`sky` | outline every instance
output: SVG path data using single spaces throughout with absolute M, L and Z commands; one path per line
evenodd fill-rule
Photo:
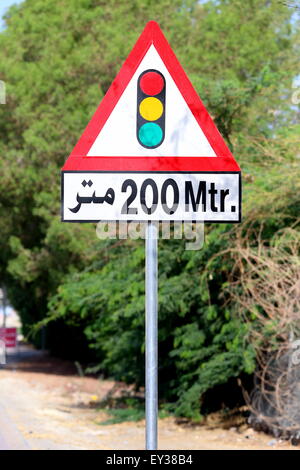
M 3 29 L 4 25 L 4 23 L 2 20 L 2 18 L 6 11 L 11 5 L 16 4 L 21 2 L 23 0 L 0 0 L 0 30 Z

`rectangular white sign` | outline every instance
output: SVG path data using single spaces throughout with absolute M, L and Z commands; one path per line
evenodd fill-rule
M 239 172 L 202 172 L 198 173 L 150 172 L 62 172 L 62 221 L 69 222 L 92 222 L 117 220 L 123 221 L 188 221 L 221 222 L 241 222 L 241 176 Z

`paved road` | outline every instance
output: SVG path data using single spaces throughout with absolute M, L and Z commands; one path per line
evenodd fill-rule
M 30 450 L 28 445 L 19 431 L 13 422 L 10 418 L 2 403 L 0 403 L 0 450 Z
M 10 410 L 6 403 L 2 401 L 0 395 L 0 450 L 29 450 L 30 447 L 20 432 L 10 416 Z M 7 356 L 7 360 L 8 364 L 23 356 L 27 354 L 35 354 L 31 350 L 27 353 L 26 349 L 20 348 L 22 349 L 21 353 L 12 354 Z M 0 366 L 0 369 L 6 367 L 4 366 Z

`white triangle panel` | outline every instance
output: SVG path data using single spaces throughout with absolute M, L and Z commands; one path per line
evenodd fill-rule
M 137 157 L 141 156 L 158 157 L 216 157 L 215 153 L 171 76 L 159 55 L 155 47 L 151 45 L 132 78 L 100 132 L 89 151 L 87 156 L 128 156 Z M 137 81 L 141 73 L 148 69 L 156 69 L 164 75 L 166 82 L 165 138 L 162 144 L 154 149 L 148 149 L 139 144 L 136 136 L 137 102 Z

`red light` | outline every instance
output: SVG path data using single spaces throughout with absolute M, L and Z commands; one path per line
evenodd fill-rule
M 161 75 L 155 72 L 150 71 L 150 72 L 145 73 L 142 77 L 140 81 L 140 87 L 141 89 L 145 94 L 153 96 L 159 94 L 162 90 L 164 86 L 164 81 Z

